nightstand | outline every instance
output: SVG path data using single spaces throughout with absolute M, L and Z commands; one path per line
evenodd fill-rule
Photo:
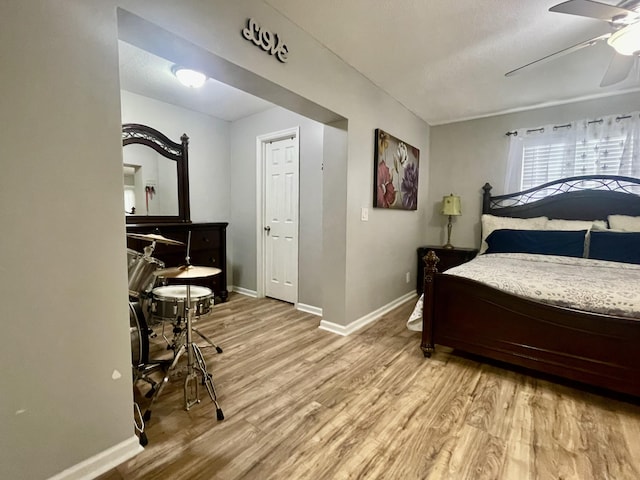
M 441 246 L 425 246 L 417 248 L 417 279 L 416 290 L 419 295 L 423 292 L 424 263 L 423 258 L 430 250 L 433 250 L 440 260 L 437 265 L 438 272 L 443 272 L 448 269 L 464 263 L 474 258 L 478 254 L 478 249 L 472 248 L 461 248 L 455 247 L 452 249 L 445 249 Z

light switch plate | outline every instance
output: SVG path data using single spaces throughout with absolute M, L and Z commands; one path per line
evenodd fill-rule
M 364 221 L 368 221 L 368 218 L 369 212 L 367 207 L 363 207 L 361 210 L 361 220 Z

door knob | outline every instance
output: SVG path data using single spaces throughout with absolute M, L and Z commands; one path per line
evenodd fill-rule
M 264 226 L 264 230 L 268 233 L 267 234 L 269 233 L 271 229 L 270 226 L 266 226 L 265 228 Z

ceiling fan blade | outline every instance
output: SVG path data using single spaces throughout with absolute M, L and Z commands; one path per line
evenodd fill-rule
M 633 67 L 636 57 L 635 55 L 622 55 L 615 53 L 600 84 L 601 87 L 606 87 L 625 80 Z
M 554 6 L 548 10 L 553 12 L 569 14 L 593 18 L 608 21 L 612 21 L 615 17 L 624 18 L 628 16 L 637 17 L 637 13 L 628 9 L 591 0 L 570 0 Z
M 604 40 L 612 35 L 608 33 L 582 42 L 564 49 L 551 54 L 506 73 L 505 76 L 509 77 L 521 72 L 522 71 L 560 57 L 577 51 L 583 48 L 592 46 L 599 41 Z

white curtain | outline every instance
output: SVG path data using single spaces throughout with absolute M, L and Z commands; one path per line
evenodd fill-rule
M 515 134 L 511 135 L 505 183 L 505 192 L 515 192 L 568 176 L 606 174 L 640 177 L 640 111 L 623 115 L 611 115 L 595 119 L 585 119 L 562 125 L 547 125 L 540 127 L 517 130 Z
M 594 121 L 582 120 L 578 126 L 578 143 L 576 159 L 576 175 L 585 174 L 611 174 L 637 177 L 640 172 L 638 155 L 640 148 L 640 115 L 638 111 L 628 115 L 610 115 Z

